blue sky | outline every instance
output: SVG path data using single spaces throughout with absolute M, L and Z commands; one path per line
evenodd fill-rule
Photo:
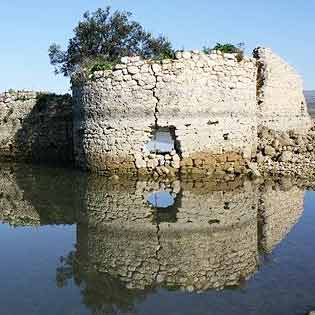
M 35 0 L 0 0 L 0 92 L 9 88 L 22 89 L 30 89 L 60 92 L 65 92 L 69 90 L 68 80 L 60 75 L 55 76 L 49 62 L 47 51 L 50 43 L 54 42 L 66 46 L 68 40 L 72 35 L 72 31 L 84 12 L 109 5 L 116 9 L 123 9 L 133 11 L 135 19 L 142 23 L 146 29 L 156 34 L 164 33 L 173 43 L 175 48 L 198 49 L 205 45 L 212 46 L 217 42 L 230 42 L 234 43 L 245 42 L 248 54 L 257 46 L 270 47 L 296 68 L 303 78 L 306 89 L 315 89 L 315 42 L 314 38 L 315 24 L 315 0 L 266 0 L 262 1 L 234 0 L 215 1 L 209 0 L 161 0 L 157 1 L 139 0 L 55 0 L 51 1 Z

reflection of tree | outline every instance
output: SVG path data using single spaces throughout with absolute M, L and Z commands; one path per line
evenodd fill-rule
M 67 286 L 69 281 L 73 279 L 79 288 L 80 286 L 84 304 L 92 310 L 93 310 L 93 314 L 112 314 L 135 314 L 134 306 L 145 299 L 145 297 L 148 293 L 154 291 L 151 289 L 145 290 L 129 289 L 117 278 L 106 273 L 102 273 L 89 269 L 79 261 L 77 253 L 73 251 L 66 257 L 60 257 L 60 266 L 57 267 L 56 272 L 56 282 L 59 289 Z
M 62 288 L 67 286 L 69 280 L 73 278 L 73 269 L 74 265 L 75 253 L 74 251 L 71 251 L 68 256 L 64 257 L 60 257 L 60 266 L 57 267 L 56 272 L 56 283 L 58 288 Z

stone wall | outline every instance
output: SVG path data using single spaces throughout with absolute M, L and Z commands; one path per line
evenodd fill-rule
M 115 66 L 113 71 L 96 72 L 88 78 L 73 77 L 74 117 L 74 139 L 75 161 L 79 167 L 99 172 L 114 171 L 134 171 L 138 169 L 151 171 L 159 166 L 169 166 L 174 169 L 187 166 L 208 168 L 211 173 L 227 161 L 215 158 L 220 154 L 229 152 L 238 154 L 243 158 L 250 158 L 256 143 L 256 68 L 254 59 L 245 57 L 242 61 L 237 60 L 237 55 L 214 52 L 209 55 L 198 52 L 178 52 L 175 60 L 151 61 L 144 61 L 136 57 L 122 58 L 122 63 Z M 152 156 L 145 149 L 145 145 L 152 139 L 154 131 L 158 127 L 169 127 L 175 141 L 175 157 L 167 164 L 163 155 Z
M 28 164 L 14 163 L 1 163 L 0 174 L 0 221 L 7 223 L 14 226 L 21 226 L 71 224 L 75 224 L 82 208 L 82 200 L 78 197 L 83 194 L 79 191 L 85 188 L 85 177 L 73 171 L 60 168 L 41 166 L 32 166 Z
M 13 226 L 22 226 L 26 225 L 29 226 L 36 225 L 34 226 L 40 225 L 40 216 L 37 210 L 34 206 L 30 201 L 26 199 L 23 190 L 19 186 L 17 182 L 16 175 L 12 167 L 6 167 L 2 165 L 0 172 L 0 221 L 9 224 Z
M 59 95 L 22 91 L 13 91 L 0 94 L 0 160 L 11 160 L 41 162 L 51 162 L 60 164 L 71 163 L 72 159 L 73 144 L 72 137 L 72 104 L 70 95 Z
M 261 48 L 254 49 L 254 56 L 257 60 L 258 64 L 257 92 L 258 120 L 258 124 L 262 125 L 271 129 L 282 131 L 287 131 L 293 129 L 305 132 L 311 125 L 311 120 L 307 110 L 307 106 L 303 92 L 303 83 L 300 77 L 293 68 L 277 55 L 272 52 L 271 49 Z
M 72 76 L 73 104 L 70 95 L 57 95 L 23 91 L 0 93 L 0 159 L 36 162 L 75 163 L 77 167 L 102 174 L 113 173 L 128 175 L 152 175 L 156 177 L 173 177 L 179 173 L 184 177 L 192 175 L 226 177 L 231 177 L 250 173 L 258 176 L 258 169 L 263 173 L 296 175 L 304 177 L 308 174 L 315 175 L 313 171 L 315 160 L 313 147 L 314 133 L 303 93 L 302 82 L 295 70 L 269 49 L 257 47 L 254 51 L 254 58 L 242 57 L 236 54 L 226 54 L 216 51 L 206 54 L 196 51 L 177 52 L 175 60 L 142 60 L 138 57 L 124 57 L 113 69 L 91 73 L 81 72 Z M 159 151 L 156 136 L 162 129 L 172 142 L 170 151 Z M 265 137 L 266 132 L 261 130 L 267 130 L 272 137 Z

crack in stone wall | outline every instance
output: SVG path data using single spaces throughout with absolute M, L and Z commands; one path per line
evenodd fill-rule
M 248 161 L 258 159 L 260 141 L 257 136 L 261 127 L 288 133 L 292 128 L 305 136 L 312 125 L 303 93 L 302 81 L 295 70 L 269 49 L 257 48 L 254 52 L 254 58 L 239 60 L 235 54 L 223 54 L 217 51 L 207 54 L 196 51 L 177 52 L 175 60 L 142 60 L 138 57 L 126 57 L 112 70 L 97 72 L 89 76 L 73 77 L 73 107 L 71 97 L 24 91 L 0 93 L 0 159 L 72 164 L 74 160 L 77 167 L 103 174 L 152 175 L 156 177 L 172 177 L 179 173 L 183 175 L 213 175 L 234 177 L 249 172 Z M 160 127 L 173 128 L 177 149 L 167 156 L 162 154 L 153 155 L 144 148 L 152 138 L 152 130 Z M 288 169 L 292 173 L 292 165 L 282 161 Z
M 211 155 L 233 152 L 247 158 L 251 156 L 252 147 L 256 140 L 255 121 L 256 92 L 255 79 L 256 73 L 255 60 L 245 57 L 243 61 L 238 62 L 235 55 L 216 53 L 208 55 L 197 52 L 177 53 L 177 60 L 149 61 L 137 57 L 123 58 L 123 63 L 116 66 L 113 71 L 97 72 L 93 74 L 93 78 L 73 85 L 73 93 L 76 110 L 84 115 L 75 115 L 74 127 L 76 160 L 78 166 L 100 172 L 111 170 L 119 173 L 119 165 L 124 165 L 121 172 L 155 173 L 158 177 L 161 171 L 165 176 L 189 165 L 186 160 L 181 166 L 179 161 L 192 155 L 205 154 Z M 174 166 L 157 170 L 160 165 L 159 158 L 149 158 L 150 152 L 145 152 L 144 147 L 151 137 L 151 127 L 174 127 L 176 140 L 181 145 L 181 155 L 179 160 L 173 161 Z M 205 172 L 211 173 L 217 168 L 222 168 L 217 160 L 212 171 L 210 166 Z M 217 124 L 209 124 L 209 120 L 215 120 Z M 81 135 L 75 136 L 82 129 Z M 200 165 L 204 164 L 207 160 L 203 160 Z
M 180 181 L 181 201 L 175 223 L 153 223 L 151 207 L 145 202 L 147 194 L 154 190 L 161 189 L 161 184 L 142 181 L 128 191 L 123 183 L 120 188 L 107 186 L 107 198 L 112 202 L 97 203 L 97 210 L 93 202 L 91 210 L 86 211 L 90 228 L 88 254 L 91 269 L 95 265 L 100 272 L 105 272 L 118 277 L 127 288 L 134 290 L 138 289 L 145 290 L 158 286 L 183 289 L 189 291 L 203 291 L 213 288 L 220 289 L 241 284 L 255 272 L 259 264 L 259 250 L 270 253 L 288 233 L 299 219 L 303 210 L 303 202 L 304 190 L 288 182 L 269 182 L 260 186 L 251 182 L 243 181 L 224 183 Z M 94 201 L 93 185 L 91 181 L 86 195 L 92 194 L 87 200 Z M 127 221 L 121 216 L 121 212 L 129 212 Z M 286 207 L 285 213 L 277 210 Z M 105 205 L 108 214 L 103 213 Z M 119 199 L 119 209 L 115 208 Z M 139 222 L 139 212 L 143 214 Z M 138 196 L 131 200 L 129 196 Z M 131 218 L 137 217 L 136 222 Z

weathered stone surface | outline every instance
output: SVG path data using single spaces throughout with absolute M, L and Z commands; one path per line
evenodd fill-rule
M 309 130 L 307 134 L 303 134 L 299 131 L 290 130 L 287 132 L 271 130 L 265 127 L 260 127 L 263 129 L 258 131 L 259 138 L 256 158 L 260 172 L 265 175 L 288 176 L 294 176 L 302 178 L 315 178 L 315 153 L 313 149 L 313 145 L 315 142 L 314 126 Z M 276 141 L 276 156 L 263 156 L 265 149 L 274 146 Z
M 136 166 L 138 169 L 143 168 L 145 168 L 147 165 L 145 161 L 142 157 L 137 157 L 139 158 L 136 158 L 135 162 Z
M 258 169 L 258 166 L 254 163 L 249 162 L 248 165 L 248 167 L 250 171 L 250 175 L 252 175 L 254 177 L 260 177 L 261 175 L 261 174 Z
M 291 129 L 295 129 L 304 132 L 311 126 L 311 120 L 307 110 L 307 106 L 303 92 L 303 83 L 300 77 L 292 67 L 285 62 L 270 49 L 264 48 L 258 48 L 254 50 L 254 56 L 257 60 L 258 64 L 258 80 L 257 84 L 258 106 L 258 123 L 274 130 L 287 131 Z
M 133 75 L 134 74 L 136 74 L 141 71 L 140 70 L 138 67 L 134 66 L 128 66 L 127 70 L 128 70 L 129 73 Z
M 71 164 L 73 160 L 72 103 L 70 95 L 59 95 L 27 91 L 11 91 L 0 94 L 0 160 L 10 160 L 40 162 L 50 162 L 60 164 Z
M 50 101 L 49 109 L 44 106 L 47 100 L 35 106 L 39 94 L 29 92 L 0 94 L 0 103 L 3 107 L 0 137 L 0 155 L 10 158 L 20 156 L 32 160 L 58 159 L 70 160 L 74 154 L 76 166 L 103 174 L 112 172 L 149 173 L 162 176 L 155 169 L 161 166 L 170 167 L 172 176 L 177 169 L 184 174 L 228 173 L 233 175 L 246 171 L 245 160 L 259 162 L 258 168 L 272 169 L 273 163 L 283 163 L 274 169 L 286 168 L 291 162 L 303 165 L 315 163 L 314 156 L 313 136 L 307 133 L 310 123 L 302 90 L 301 80 L 294 70 L 269 49 L 257 48 L 254 53 L 254 58 L 239 60 L 235 54 L 226 54 L 216 51 L 206 54 L 198 51 L 178 52 L 175 60 L 141 60 L 139 56 L 122 58 L 121 63 L 116 65 L 113 70 L 99 71 L 89 75 L 77 74 L 72 78 L 74 106 L 62 97 L 53 96 L 56 101 Z M 154 133 L 159 128 L 168 129 L 174 144 L 170 152 L 157 154 L 148 160 L 147 144 L 152 141 Z M 292 154 L 292 159 L 287 158 Z
M 177 53 L 177 60 L 168 60 L 163 62 L 147 60 L 141 61 L 129 57 L 122 60 L 122 65 L 116 68 L 115 73 L 105 72 L 93 80 L 74 81 L 73 87 L 74 107 L 74 147 L 77 166 L 100 172 L 107 171 L 113 165 L 100 156 L 105 155 L 135 161 L 135 154 L 145 154 L 144 147 L 150 140 L 155 126 L 173 128 L 178 151 L 171 153 L 171 159 L 165 158 L 164 162 L 158 164 L 179 168 L 181 164 L 177 157 L 188 158 L 195 152 L 205 152 L 208 156 L 219 155 L 224 151 L 232 153 L 229 159 L 236 160 L 245 156 L 250 157 L 252 146 L 257 141 L 256 124 L 256 61 L 250 58 L 239 63 L 230 64 L 231 56 L 224 57 L 221 53 L 213 53 L 209 55 L 196 51 Z M 200 167 L 211 165 L 203 158 Z M 128 74 L 123 73 L 127 64 Z M 216 54 L 216 61 L 211 57 Z M 92 160 L 98 155 L 97 161 Z
M 279 159 L 282 162 L 287 162 L 292 160 L 293 154 L 292 152 L 288 151 L 284 151 L 281 155 Z
M 275 150 L 272 146 L 267 145 L 266 147 L 265 145 L 264 151 L 265 155 L 271 156 L 271 157 L 275 155 L 276 151 Z

